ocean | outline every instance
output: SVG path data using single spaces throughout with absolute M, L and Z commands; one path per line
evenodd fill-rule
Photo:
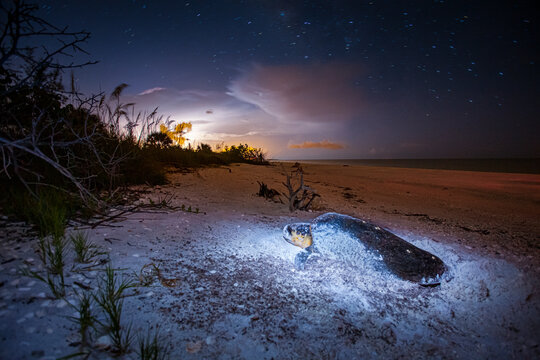
M 454 170 L 511 173 L 540 174 L 540 158 L 523 158 L 509 159 L 504 159 L 344 159 L 322 160 L 274 160 L 272 161 L 309 163 L 328 164 L 373 166 L 388 167 L 411 168 L 431 169 Z

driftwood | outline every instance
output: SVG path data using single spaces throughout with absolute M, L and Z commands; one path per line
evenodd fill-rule
M 288 189 L 288 195 L 285 195 L 289 202 L 289 210 L 292 212 L 296 210 L 307 210 L 315 198 L 320 196 L 314 189 L 304 184 L 304 173 L 301 165 L 297 163 L 292 167 L 297 169 L 286 174 L 286 182 L 282 183 Z M 297 186 L 295 189 L 295 183 Z
M 277 202 L 284 203 L 281 199 L 281 195 L 277 190 L 270 188 L 263 182 L 261 182 L 257 181 L 259 185 L 259 192 L 256 194 L 260 197 L 264 197 L 265 199 L 270 200 Z
M 125 220 L 127 218 L 123 215 L 135 213 L 167 213 L 182 210 L 184 211 L 183 207 L 171 205 L 172 199 L 172 195 L 161 198 L 157 201 L 150 200 L 150 203 L 146 204 L 139 204 L 126 207 L 109 207 L 108 209 L 110 210 L 108 214 L 102 214 L 94 215 L 92 219 L 87 221 L 81 218 L 72 220 L 73 222 L 83 226 L 78 228 L 86 227 L 93 229 L 99 226 L 115 227 L 112 223 Z M 111 213 L 116 210 L 116 213 Z M 194 213 L 198 213 L 198 210 Z

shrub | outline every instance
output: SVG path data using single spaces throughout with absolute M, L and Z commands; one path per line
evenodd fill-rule
M 6 186 L 7 191 L 1 200 L 5 209 L 30 223 L 35 225 L 40 237 L 51 235 L 55 238 L 63 237 L 67 219 L 78 204 L 68 195 L 56 190 L 41 188 L 35 194 L 29 193 L 26 189 L 15 186 Z

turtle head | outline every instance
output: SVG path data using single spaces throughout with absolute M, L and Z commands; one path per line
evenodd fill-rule
M 313 241 L 310 227 L 310 223 L 295 223 L 286 225 L 283 230 L 283 236 L 286 241 L 291 244 L 299 247 L 304 249 L 312 245 Z

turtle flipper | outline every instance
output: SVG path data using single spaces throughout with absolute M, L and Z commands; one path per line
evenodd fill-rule
M 304 270 L 305 266 L 306 261 L 307 263 L 308 258 L 311 254 L 311 252 L 305 251 L 301 251 L 295 256 L 294 263 L 296 269 L 299 270 Z

